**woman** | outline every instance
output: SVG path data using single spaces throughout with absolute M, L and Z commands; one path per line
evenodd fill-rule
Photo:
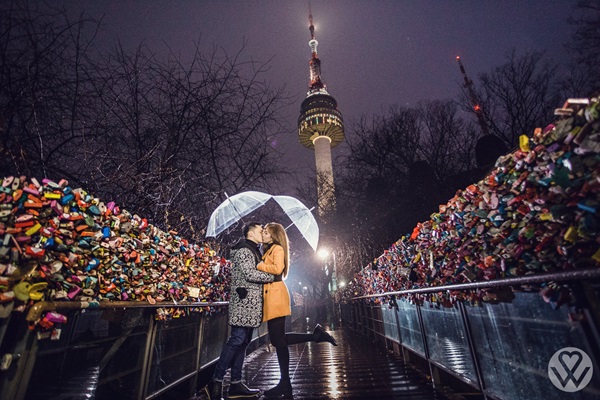
M 289 375 L 289 345 L 313 341 L 318 343 L 326 341 L 337 347 L 336 340 L 319 325 L 316 326 L 312 334 L 304 333 L 285 333 L 285 317 L 291 315 L 291 310 L 289 292 L 283 280 L 289 272 L 289 248 L 287 235 L 282 225 L 277 223 L 269 223 L 263 229 L 262 238 L 265 251 L 261 261 L 257 266 L 258 270 L 275 275 L 274 283 L 266 283 L 263 287 L 264 298 L 263 307 L 263 321 L 267 321 L 270 340 L 276 351 L 281 375 L 280 382 L 273 388 L 264 392 L 265 396 L 280 396 L 293 394 Z

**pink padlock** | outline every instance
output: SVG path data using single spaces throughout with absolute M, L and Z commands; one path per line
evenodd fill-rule
M 56 312 L 48 312 L 45 316 L 46 319 L 51 322 L 56 323 L 66 323 L 67 321 L 67 317 L 63 315 Z
M 72 286 L 70 290 L 68 292 L 67 296 L 69 299 L 73 299 L 77 296 L 82 292 L 82 289 L 80 287 L 76 286 Z
M 16 222 L 25 222 L 33 219 L 34 217 L 33 215 L 29 214 L 24 214 L 17 217 Z
M 50 206 L 51 204 L 51 208 L 59 215 L 61 215 L 63 214 L 63 210 L 59 203 L 55 200 L 52 200 Z
M 28 186 L 25 186 L 23 190 L 28 193 L 32 194 L 37 197 L 38 196 L 40 195 L 39 191 L 35 189 Z

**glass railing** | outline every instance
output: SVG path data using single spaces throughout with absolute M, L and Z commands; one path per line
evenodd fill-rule
M 190 399 L 208 380 L 229 333 L 227 302 L 182 304 L 158 303 L 154 305 L 128 302 L 84 303 L 73 302 L 53 303 L 39 302 L 26 315 L 14 313 L 0 320 L 0 365 L 0 399 L 81 399 L 85 398 L 106 399 Z M 66 323 L 57 325 L 53 331 L 42 334 L 40 329 L 28 330 L 28 323 L 36 320 L 48 310 L 55 310 L 68 318 Z M 261 324 L 254 332 L 247 353 L 252 352 L 267 340 L 267 324 Z M 302 307 L 292 307 L 292 319 L 302 318 L 304 314 Z M 169 310 L 160 314 L 157 309 Z M 156 319 L 157 314 L 167 318 Z M 8 356 L 13 362 L 5 363 Z
M 433 377 L 433 383 L 441 375 L 462 381 L 488 399 L 566 399 L 583 400 L 600 398 L 600 372 L 597 321 L 591 308 L 598 306 L 598 285 L 590 284 L 587 290 L 592 293 L 590 301 L 595 303 L 579 309 L 574 319 L 573 310 L 565 306 L 555 309 L 537 293 L 517 292 L 511 303 L 471 305 L 467 303 L 458 303 L 449 308 L 427 302 L 419 305 L 400 299 L 376 305 L 367 299 L 358 299 L 342 306 L 343 323 L 389 344 L 394 343 L 412 358 L 418 357 L 429 365 L 430 370 L 425 372 Z
M 67 317 L 67 322 L 52 337 L 42 338 L 36 331 L 28 330 L 24 316 L 13 314 L 10 320 L 5 320 L 6 334 L 2 343 L 3 354 L 8 353 L 13 354 L 15 359 L 6 371 L 0 372 L 0 398 L 21 399 L 75 398 L 128 399 L 190 398 L 206 383 L 228 335 L 227 303 L 218 303 L 210 315 L 205 310 L 206 306 L 179 306 L 180 317 L 167 320 L 156 320 L 156 307 L 99 308 L 91 309 L 59 309 L 60 313 Z M 266 327 L 255 330 L 252 351 L 266 334 Z

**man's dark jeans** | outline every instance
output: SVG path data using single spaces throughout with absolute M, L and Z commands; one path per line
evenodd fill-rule
M 252 336 L 254 328 L 250 327 L 231 326 L 231 333 L 226 343 L 223 348 L 214 372 L 213 379 L 222 382 L 228 368 L 231 368 L 231 382 L 236 383 L 242 381 L 242 370 L 246 349 L 252 339 Z

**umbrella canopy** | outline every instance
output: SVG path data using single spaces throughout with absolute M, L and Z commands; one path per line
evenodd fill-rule
M 319 238 L 319 229 L 316 221 L 311 211 L 304 204 L 294 197 L 286 196 L 273 196 L 273 198 L 281 207 L 297 228 L 313 249 L 316 252 Z
M 215 237 L 236 222 L 253 211 L 265 204 L 272 196 L 261 192 L 253 191 L 246 191 L 229 197 L 214 210 L 209 221 L 206 233 L 206 237 Z
M 215 237 L 239 220 L 265 204 L 269 199 L 273 198 L 280 206 L 310 245 L 316 252 L 319 236 L 319 229 L 316 221 L 311 211 L 304 204 L 294 197 L 288 196 L 274 196 L 265 193 L 254 191 L 246 191 L 229 197 L 214 210 L 209 221 L 206 233 L 206 237 Z

